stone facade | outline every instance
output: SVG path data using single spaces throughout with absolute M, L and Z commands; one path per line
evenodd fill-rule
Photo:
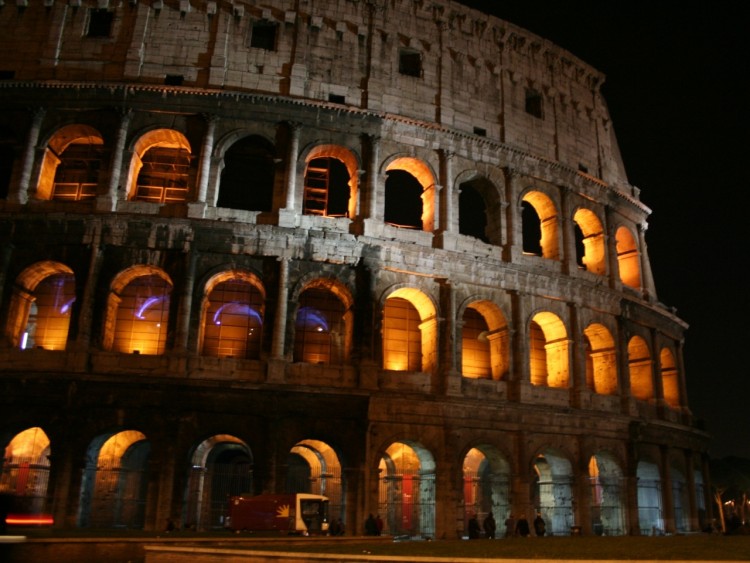
M 686 324 L 658 300 L 645 241 L 649 211 L 627 179 L 601 90 L 604 76 L 563 49 L 516 26 L 449 1 L 268 0 L 264 3 L 181 0 L 112 2 L 18 0 L 0 8 L 0 298 L 2 411 L 0 441 L 7 447 L 0 486 L 33 512 L 50 512 L 57 527 L 116 526 L 159 529 L 168 518 L 198 528 L 219 528 L 227 495 L 243 492 L 322 492 L 352 533 L 360 533 L 369 512 L 383 515 L 386 533 L 446 538 L 463 535 L 472 512 L 503 522 L 509 513 L 544 514 L 549 533 L 629 534 L 698 531 L 711 512 L 706 468 L 708 436 L 695 426 L 687 403 L 682 349 Z

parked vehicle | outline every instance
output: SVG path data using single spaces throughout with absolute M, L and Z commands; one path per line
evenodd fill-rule
M 325 496 L 303 493 L 292 494 L 266 494 L 254 496 L 233 496 L 229 498 L 228 512 L 224 522 L 224 527 L 236 532 L 247 531 L 274 531 L 304 535 L 326 535 L 329 529 L 328 512 L 329 500 Z

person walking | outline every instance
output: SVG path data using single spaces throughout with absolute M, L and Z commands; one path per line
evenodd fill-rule
M 530 534 L 530 529 L 528 521 L 523 513 L 519 518 L 516 524 L 516 535 L 523 537 L 528 537 Z
M 480 535 L 480 528 L 478 520 L 476 514 L 472 514 L 468 522 L 468 535 L 469 539 L 479 539 Z
M 511 512 L 506 519 L 504 523 L 505 523 L 505 537 L 508 538 L 513 537 L 515 534 L 516 526 L 516 522 L 514 517 Z
M 533 526 L 535 531 L 535 534 L 539 537 L 544 537 L 546 530 L 546 524 L 540 512 L 537 512 L 536 516 L 533 522 Z
M 485 534 L 485 538 L 490 539 L 494 539 L 496 530 L 496 522 L 491 511 L 483 522 L 483 526 Z

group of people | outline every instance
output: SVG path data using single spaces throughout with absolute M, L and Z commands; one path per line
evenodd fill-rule
M 490 512 L 480 527 L 480 525 L 476 514 L 472 514 L 468 522 L 468 533 L 469 539 L 479 539 L 483 530 L 485 539 L 494 539 L 496 532 L 496 522 L 492 513 Z M 505 521 L 505 537 L 528 537 L 531 533 L 529 522 L 523 513 L 517 520 L 510 513 L 508 517 Z M 540 538 L 546 534 L 546 524 L 541 514 L 539 511 L 533 521 L 534 534 Z
M 365 522 L 365 535 L 375 536 L 379 536 L 382 534 L 383 526 L 383 521 L 378 513 L 378 515 L 375 518 L 371 512 Z

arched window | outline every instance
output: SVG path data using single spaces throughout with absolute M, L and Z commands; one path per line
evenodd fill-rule
M 565 325 L 555 314 L 548 312 L 539 312 L 533 318 L 529 327 L 530 349 L 530 376 L 532 385 L 560 388 L 567 388 L 569 384 L 568 340 Z
M 482 378 L 500 380 L 509 372 L 509 331 L 504 315 L 494 303 L 482 300 L 474 302 L 467 306 L 462 316 L 461 335 L 461 352 L 462 376 L 469 378 Z
M 424 162 L 412 157 L 403 157 L 396 159 L 388 165 L 386 172 L 384 216 L 385 222 L 398 227 L 418 229 L 427 232 L 432 232 L 434 226 L 435 210 L 435 183 L 433 174 Z
M 646 342 L 641 336 L 635 336 L 628 342 L 628 358 L 630 385 L 632 397 L 642 400 L 649 400 L 654 398 L 652 366 L 652 361 L 650 351 Z
M 606 273 L 605 247 L 603 229 L 600 220 L 591 210 L 585 209 L 578 209 L 574 216 L 574 220 L 577 230 L 580 234 L 580 246 L 577 245 L 577 253 L 576 260 L 578 264 L 588 271 L 597 274 L 602 275 Z
M 487 206 L 483 197 L 480 192 L 476 189 L 472 183 L 461 184 L 459 198 L 459 234 L 473 237 L 490 244 L 490 240 L 487 233 L 488 222 L 487 217 Z
M 338 297 L 328 289 L 319 287 L 310 287 L 300 294 L 295 327 L 294 360 L 298 362 L 325 364 L 341 364 L 345 357 L 345 340 L 346 332 L 344 316 L 346 312 L 346 307 Z
M 43 200 L 77 201 L 95 198 L 100 171 L 104 168 L 104 154 L 103 137 L 98 131 L 87 125 L 76 124 L 63 127 L 52 136 L 45 149 L 35 196 Z
M 154 355 L 163 354 L 165 349 L 172 284 L 163 274 L 154 271 L 150 273 L 146 267 L 135 267 L 119 277 L 110 296 L 108 317 L 113 319 L 113 332 L 104 339 L 111 340 L 111 349 L 117 352 Z
M 523 252 L 538 255 L 548 259 L 559 260 L 558 214 L 554 203 L 546 194 L 536 191 L 528 191 L 522 199 L 522 222 Z M 538 234 L 539 238 L 535 239 Z
M 385 302 L 383 313 L 383 369 L 399 371 L 421 371 L 426 372 L 432 370 L 436 364 L 437 318 L 435 307 L 426 295 L 416 289 L 402 288 L 392 292 Z
M 670 407 L 675 409 L 680 407 L 679 386 L 679 378 L 674 356 L 669 348 L 662 348 L 660 355 L 660 367 L 661 371 L 663 392 L 665 401 Z
M 618 389 L 615 347 L 614 340 L 609 331 L 604 325 L 593 323 L 584 329 L 584 336 L 586 343 L 585 353 L 586 359 L 586 380 L 588 388 L 599 394 L 611 395 L 617 393 Z
M 202 353 L 208 356 L 258 359 L 260 355 L 263 329 L 264 296 L 261 290 L 248 279 L 233 278 L 217 282 L 211 289 L 207 299 L 203 325 L 204 332 Z
M 226 152 L 224 156 L 224 167 L 221 173 L 218 197 L 216 205 L 220 207 L 251 211 L 267 212 L 272 210 L 276 167 L 275 160 L 276 156 L 274 146 L 260 135 L 250 135 L 233 144 Z
M 345 217 L 349 215 L 350 184 L 350 177 L 347 168 L 343 162 L 335 158 L 329 157 L 319 157 L 313 159 L 308 163 L 305 176 L 303 211 L 306 214 L 330 217 Z
M 637 289 L 641 287 L 640 262 L 636 241 L 629 229 L 625 227 L 619 227 L 616 233 L 616 246 L 618 262 L 618 266 L 621 282 L 627 286 Z
M 75 298 L 75 279 L 71 270 L 62 264 L 54 262 L 40 262 L 26 269 L 19 275 L 11 301 L 9 317 L 8 332 L 14 345 L 23 349 L 38 348 L 49 350 L 65 350 L 67 342 L 72 309 Z
M 131 175 L 129 197 L 134 200 L 162 204 L 178 203 L 189 201 L 191 194 L 190 184 L 194 174 L 192 167 L 193 162 L 191 147 L 185 136 L 178 131 L 170 129 L 156 129 L 145 134 L 138 139 L 133 148 L 134 155 L 131 164 Z

